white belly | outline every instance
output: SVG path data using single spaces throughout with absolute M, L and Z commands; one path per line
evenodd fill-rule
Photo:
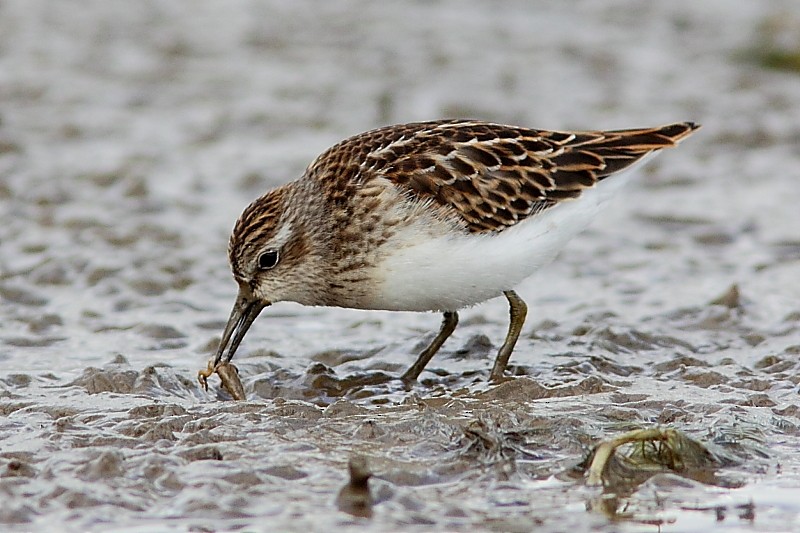
M 367 303 L 368 308 L 401 311 L 434 311 L 457 310 L 501 295 L 503 291 L 512 289 L 542 266 L 550 262 L 570 239 L 583 230 L 606 202 L 629 179 L 626 174 L 603 180 L 597 187 L 587 190 L 577 200 L 565 201 L 497 234 L 439 234 L 430 227 L 431 220 L 422 220 L 418 225 L 407 228 L 384 245 L 394 250 L 378 265 L 375 290 Z

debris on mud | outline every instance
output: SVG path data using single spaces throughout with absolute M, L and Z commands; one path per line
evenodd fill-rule
M 655 474 L 670 471 L 691 479 L 705 483 L 713 483 L 715 470 L 719 465 L 717 459 L 704 445 L 675 429 L 665 428 L 650 428 L 633 430 L 611 439 L 602 442 L 596 446 L 586 461 L 586 481 L 588 485 L 604 487 L 613 490 L 631 490 Z
M 372 508 L 374 501 L 370 491 L 368 482 L 372 474 L 368 466 L 366 458 L 362 456 L 357 456 L 350 459 L 348 464 L 349 476 L 349 481 L 340 491 L 337 497 L 336 502 L 337 507 L 342 511 L 357 517 L 370 518 L 372 515 Z

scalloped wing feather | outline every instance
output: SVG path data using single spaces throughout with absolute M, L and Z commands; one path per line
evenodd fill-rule
M 595 186 L 600 180 L 629 167 L 654 151 L 674 146 L 700 127 L 690 121 L 652 128 L 608 131 L 571 132 L 536 130 L 470 120 L 455 120 L 414 123 L 387 127 L 363 133 L 342 141 L 321 155 L 309 166 L 306 175 L 320 180 L 329 198 L 342 205 L 360 184 L 379 177 L 385 178 L 414 201 L 432 201 L 472 233 L 497 232 L 514 225 L 559 203 L 580 197 L 584 190 Z

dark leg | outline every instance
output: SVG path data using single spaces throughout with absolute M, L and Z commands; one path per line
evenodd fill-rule
M 447 311 L 443 313 L 443 320 L 440 330 L 429 346 L 421 353 L 415 362 L 400 378 L 404 381 L 412 381 L 416 380 L 424 368 L 441 347 L 447 338 L 452 334 L 458 323 L 458 314 L 454 311 Z
M 490 381 L 497 382 L 502 381 L 507 364 L 520 334 L 527 314 L 527 304 L 512 290 L 504 291 L 504 294 L 508 300 L 510 308 L 510 324 L 505 341 L 499 351 L 490 375 Z

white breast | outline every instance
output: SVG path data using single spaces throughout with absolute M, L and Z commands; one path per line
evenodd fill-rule
M 501 295 L 503 291 L 512 289 L 542 266 L 552 261 L 564 245 L 587 226 L 601 208 L 628 179 L 628 175 L 622 174 L 602 181 L 594 188 L 586 190 L 578 199 L 563 202 L 497 234 L 441 233 L 442 223 L 429 218 L 420 218 L 418 223 L 406 228 L 383 246 L 391 250 L 378 266 L 373 294 L 366 303 L 368 308 L 401 311 L 433 311 L 456 310 Z

